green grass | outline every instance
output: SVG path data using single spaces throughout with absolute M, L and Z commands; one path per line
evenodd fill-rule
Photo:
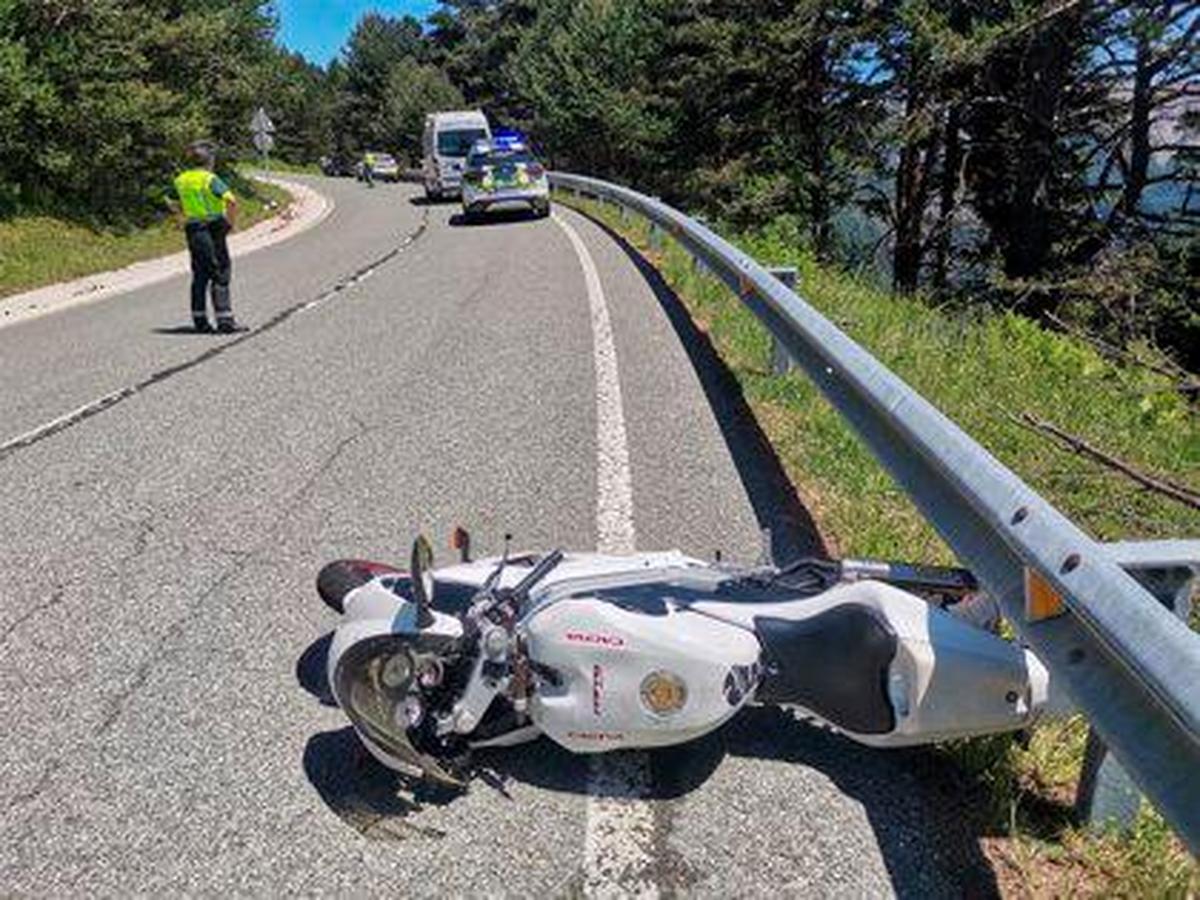
M 122 267 L 135 262 L 181 251 L 185 247 L 181 226 L 169 216 L 146 227 L 107 230 L 50 216 L 27 215 L 0 221 L 0 297 L 51 284 Z M 274 214 L 279 207 L 290 202 L 290 195 L 278 186 L 236 177 L 232 186 L 239 199 L 239 229 L 246 228 Z
M 1169 380 L 1145 368 L 1113 363 L 1085 344 L 1012 315 L 935 308 L 920 297 L 896 298 L 863 280 L 818 264 L 800 248 L 798 236 L 781 227 L 734 240 L 762 264 L 798 266 L 802 295 L 1082 527 L 1100 539 L 1200 536 L 1199 511 L 1145 490 L 1125 477 L 1072 453 L 1013 420 L 1027 411 L 1148 472 L 1200 489 L 1200 421 Z M 648 226 L 639 218 L 623 224 L 611 207 L 560 196 L 623 235 L 655 263 L 737 379 L 760 424 L 815 518 L 833 554 L 951 562 L 952 553 L 802 372 L 770 375 L 770 340 L 753 315 L 720 282 L 696 271 L 685 250 L 669 239 L 661 250 L 650 250 Z M 937 751 L 984 791 L 983 835 L 999 839 L 997 852 L 1014 890 L 1035 895 L 1055 894 L 1184 897 L 1200 893 L 1200 868 L 1154 811 L 1146 808 L 1131 835 L 1096 837 L 1075 826 L 1069 809 L 1082 760 L 1086 726 L 1079 718 L 1036 728 L 1026 749 L 1011 735 L 947 745 Z

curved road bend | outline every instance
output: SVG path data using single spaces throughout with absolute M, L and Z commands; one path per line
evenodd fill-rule
M 235 312 L 255 330 L 232 340 L 177 332 L 187 319 L 184 278 L 0 330 L 0 517 L 0 716 L 0 883 L 12 894 L 237 892 L 576 893 L 607 887 L 702 894 L 912 895 L 995 889 L 985 865 L 911 769 L 912 756 L 866 752 L 775 711 L 752 711 L 701 743 L 650 756 L 642 799 L 619 799 L 646 828 L 630 871 L 587 873 L 584 856 L 598 783 L 587 762 L 543 742 L 486 756 L 489 776 L 457 799 L 407 789 L 361 756 L 342 716 L 320 696 L 321 638 L 335 622 L 312 591 L 318 565 L 340 554 L 402 560 L 417 529 L 442 541 L 456 523 L 471 527 L 480 553 L 497 551 L 507 529 L 523 548 L 595 547 L 597 536 L 597 381 L 589 295 L 579 252 L 555 219 L 458 227 L 453 206 L 417 204 L 415 189 L 313 179 L 337 204 L 322 226 L 235 263 Z M 594 265 L 607 309 L 618 371 L 637 546 L 753 559 L 759 552 L 758 528 L 789 516 L 751 426 L 672 300 L 618 243 L 588 219 L 559 209 Z

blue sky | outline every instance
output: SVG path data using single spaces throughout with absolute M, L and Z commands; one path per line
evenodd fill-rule
M 393 16 L 410 14 L 422 19 L 439 6 L 436 0 L 276 0 L 275 6 L 280 20 L 278 40 L 288 48 L 303 53 L 309 60 L 323 65 L 336 56 L 360 16 L 370 10 Z

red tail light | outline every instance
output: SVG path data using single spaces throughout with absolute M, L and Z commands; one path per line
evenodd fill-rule
M 545 173 L 544 167 L 540 164 L 536 163 L 528 164 L 527 171 L 530 178 L 535 179 L 541 178 Z

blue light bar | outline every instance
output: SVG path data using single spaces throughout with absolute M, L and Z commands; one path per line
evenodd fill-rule
M 493 148 L 506 150 L 523 149 L 528 142 L 525 136 L 519 130 L 508 128 L 502 128 L 497 130 L 493 133 L 492 142 Z

